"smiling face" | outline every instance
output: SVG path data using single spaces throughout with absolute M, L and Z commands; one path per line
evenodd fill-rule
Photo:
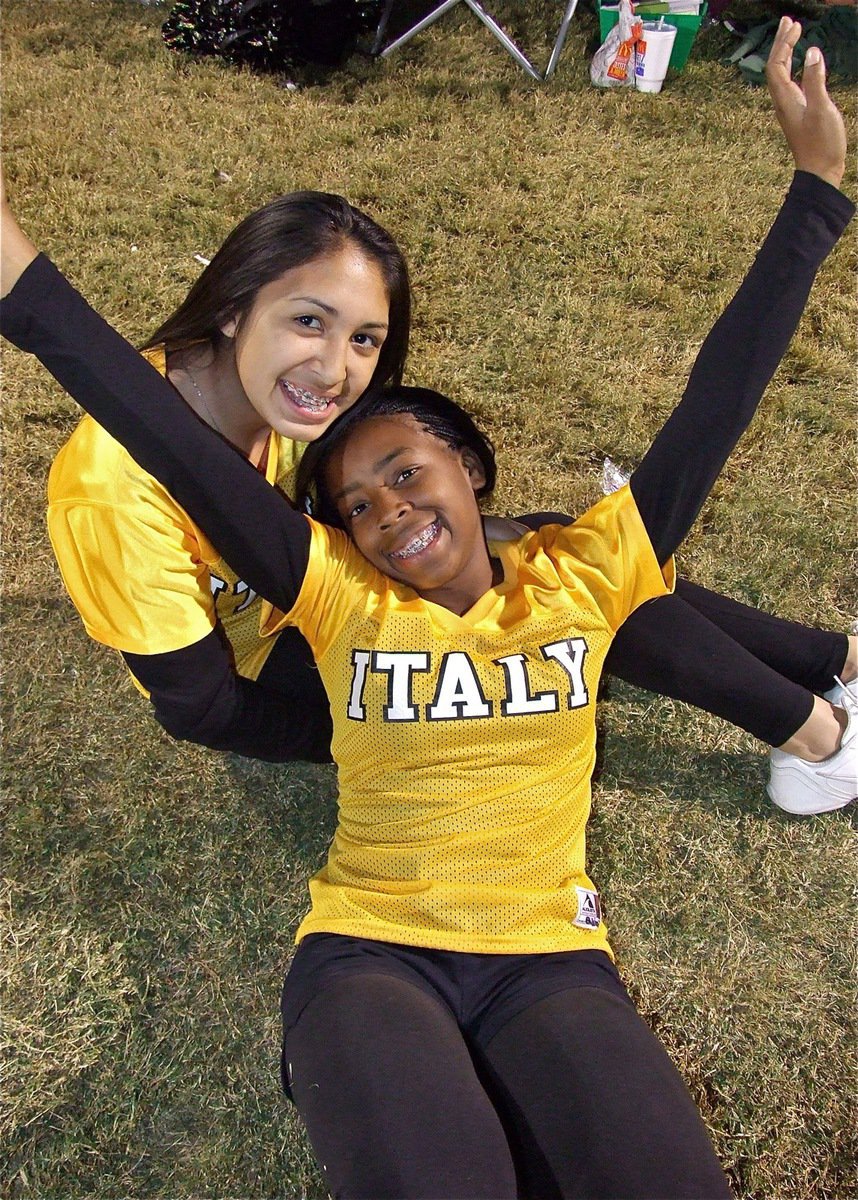
M 365 558 L 386 575 L 413 588 L 419 595 L 462 615 L 492 586 L 492 572 L 475 491 L 485 484 L 485 473 L 477 456 L 468 448 L 455 449 L 422 427 L 411 414 L 372 417 L 357 426 L 331 455 L 325 469 L 326 486 L 346 529 Z
M 260 289 L 250 310 L 240 319 L 234 318 L 222 330 L 233 341 L 235 370 L 249 406 L 264 425 L 295 441 L 311 442 L 364 392 L 372 377 L 389 324 L 389 297 L 379 266 L 352 243 L 346 242 L 340 250 L 290 270 Z

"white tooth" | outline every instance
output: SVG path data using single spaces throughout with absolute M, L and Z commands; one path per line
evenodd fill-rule
M 318 396 L 295 385 L 287 384 L 288 389 L 299 406 L 304 407 L 315 412 L 321 412 L 327 407 L 329 402 L 326 398 Z
M 405 547 L 400 551 L 394 553 L 394 557 L 404 558 L 412 556 L 428 546 L 437 534 L 438 528 L 437 522 L 434 522 L 418 535 Z

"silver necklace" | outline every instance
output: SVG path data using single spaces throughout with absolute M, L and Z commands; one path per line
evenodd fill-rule
M 186 364 L 184 369 L 193 387 L 195 392 L 205 411 L 213 428 L 222 436 L 226 436 L 210 407 L 196 380 L 194 375 Z

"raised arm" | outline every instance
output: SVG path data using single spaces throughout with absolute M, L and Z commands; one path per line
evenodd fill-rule
M 666 560 L 688 532 L 722 467 L 753 416 L 764 391 L 784 353 L 801 317 L 816 272 L 854 213 L 854 205 L 837 190 L 845 168 L 846 139 L 842 118 L 826 92 L 824 63 L 819 51 L 809 50 L 801 87 L 790 79 L 791 51 L 801 31 L 798 24 L 785 17 L 780 25 L 766 73 L 777 116 L 794 159 L 796 174 L 783 206 L 756 259 L 735 296 L 704 342 L 681 400 L 632 477 L 630 486 L 660 561 Z
M 216 543 L 221 554 L 253 589 L 284 611 L 290 609 L 302 583 L 307 563 L 310 533 L 308 521 L 233 448 L 201 422 L 157 370 L 94 312 L 21 230 L 4 194 L 0 202 L 0 326 L 4 335 L 17 346 L 36 355 L 61 384 L 108 432 L 122 442 L 140 465 L 159 480 Z

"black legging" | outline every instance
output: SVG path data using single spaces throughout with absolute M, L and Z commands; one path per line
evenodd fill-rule
M 332 979 L 310 1003 L 286 1035 L 283 1052 L 291 1067 L 292 1092 L 332 1196 L 348 1200 L 544 1200 L 609 1197 L 636 1200 L 725 1200 L 732 1196 L 695 1105 L 669 1057 L 629 1001 L 595 986 L 554 992 L 513 1017 L 483 1045 L 465 1037 L 449 1007 L 409 981 L 368 972 Z
M 644 604 L 630 616 L 616 634 L 603 670 L 645 689 L 689 703 L 725 719 L 773 746 L 781 745 L 798 730 L 811 713 L 814 693 L 820 694 L 834 686 L 834 676 L 842 670 L 848 650 L 846 635 L 806 627 L 768 614 L 680 579 L 675 594 Z

